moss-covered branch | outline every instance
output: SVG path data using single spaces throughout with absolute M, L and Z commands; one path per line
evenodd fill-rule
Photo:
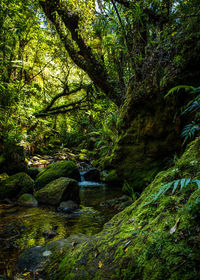
M 87 44 L 84 40 L 79 29 L 78 22 L 79 24 L 79 16 L 67 7 L 67 3 L 56 0 L 52 1 L 48 0 L 44 1 L 41 0 L 40 3 L 48 19 L 52 22 L 64 45 L 74 63 L 86 72 L 94 83 L 97 86 L 116 104 L 120 106 L 122 102 L 123 94 L 121 91 L 119 83 L 109 76 L 104 65 L 103 65 L 102 61 L 98 60 L 92 50 Z M 68 30 L 71 36 L 70 37 L 67 31 Z

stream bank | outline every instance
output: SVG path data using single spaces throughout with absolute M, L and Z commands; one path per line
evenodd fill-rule
M 68 251 L 61 255 L 54 253 L 40 271 L 42 279 L 61 280 L 69 280 L 78 279 L 85 280 L 93 279 L 98 280 L 103 279 L 107 280 L 112 279 L 128 279 L 156 280 L 160 279 L 177 280 L 187 280 L 191 279 L 196 280 L 200 280 L 199 260 L 200 244 L 199 240 L 200 226 L 199 214 L 200 208 L 200 143 L 198 139 L 190 144 L 181 158 L 176 161 L 175 166 L 159 173 L 154 180 L 144 191 L 138 200 L 124 210 L 113 217 L 109 222 L 105 224 L 103 230 L 84 243 Z M 180 181 L 186 178 L 192 178 L 192 180 L 197 180 L 198 184 L 192 182 L 181 188 Z M 176 189 L 173 193 L 174 183 L 179 179 L 179 186 L 176 185 Z M 163 193 L 159 195 L 162 186 Z M 173 182 L 169 186 L 168 182 Z
M 78 233 L 86 234 L 87 236 L 91 236 L 101 231 L 105 223 L 114 215 L 119 212 L 119 209 L 110 207 L 101 203 L 111 199 L 122 196 L 122 192 L 120 188 L 114 188 L 100 182 L 88 181 L 86 182 L 82 176 L 82 182 L 79 182 L 80 208 L 70 213 L 58 212 L 57 207 L 46 205 L 41 205 L 31 208 L 23 207 L 13 204 L 0 204 L 0 238 L 1 242 L 0 249 L 1 253 L 0 264 L 0 274 L 4 275 L 10 279 L 14 279 L 15 274 L 17 273 L 16 264 L 16 260 L 23 251 L 31 247 L 46 244 L 50 242 L 62 239 Z

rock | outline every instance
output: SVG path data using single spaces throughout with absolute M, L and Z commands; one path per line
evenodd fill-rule
M 18 205 L 22 206 L 33 207 L 37 207 L 38 203 L 38 202 L 33 195 L 29 194 L 26 193 L 26 194 L 21 195 L 18 200 L 18 202 L 17 200 Z
M 62 201 L 72 200 L 78 203 L 80 203 L 79 190 L 79 188 L 77 184 L 77 181 L 69 178 L 63 177 L 60 178 L 55 180 L 47 184 L 47 185 L 36 192 L 35 191 L 34 195 L 40 204 L 41 203 L 53 205 L 58 205 Z
M 39 172 L 38 168 L 30 167 L 32 168 L 28 168 L 27 173 L 32 179 L 35 179 L 36 177 L 39 173 Z
M 23 172 L 22 172 L 11 176 L 0 183 L 0 199 L 10 198 L 19 197 L 21 194 L 26 193 L 32 193 L 33 191 L 33 187 L 34 183 L 30 176 Z
M 80 174 L 78 169 L 74 162 L 70 161 L 61 161 L 54 163 L 50 164 L 46 167 L 39 173 L 35 182 L 35 185 L 36 189 L 39 189 L 43 187 L 50 182 L 61 177 L 67 177 L 80 181 Z
M 159 196 L 157 200 L 152 201 L 159 193 L 163 185 L 178 178 L 192 178 L 196 180 L 200 180 L 200 174 L 199 170 L 200 162 L 200 140 L 190 143 L 188 149 L 180 159 L 176 162 L 174 167 L 159 173 L 151 184 L 147 186 L 139 198 L 127 208 L 113 217 L 109 222 L 105 224 L 103 230 L 92 237 L 92 239 L 72 250 L 68 250 L 57 262 L 51 261 L 44 269 L 46 274 L 44 280 L 51 279 L 57 280 L 64 279 L 76 280 L 74 279 L 123 279 L 140 280 L 155 279 L 184 280 L 191 279 L 195 280 L 200 279 L 199 260 L 199 227 L 200 189 L 196 186 L 191 185 L 181 191 L 180 187 L 172 194 L 173 186 L 166 192 Z M 170 230 L 177 222 L 179 221 L 175 234 L 170 234 Z M 53 255 L 52 260 L 58 257 Z M 84 271 L 84 277 L 80 276 Z M 176 173 L 173 172 L 178 169 Z
M 58 211 L 61 211 L 66 213 L 70 213 L 79 208 L 79 205 L 73 201 L 71 200 L 67 200 L 69 201 L 62 201 L 59 206 L 58 209 Z
M 46 264 L 49 258 L 52 254 L 58 254 L 60 255 L 66 251 L 74 248 L 74 246 L 78 247 L 79 245 L 80 244 L 88 240 L 87 236 L 83 234 L 76 234 L 78 235 L 73 235 L 69 237 L 66 239 L 62 239 L 55 241 L 49 243 L 44 245 L 38 246 L 25 250 L 20 256 L 18 260 L 17 265 L 20 271 L 23 272 L 31 271 L 35 272 L 40 269 L 41 269 L 42 265 L 44 265 L 44 261 Z
M 100 182 L 100 173 L 98 169 L 94 168 L 91 169 L 83 173 L 83 176 L 86 181 L 93 181 Z

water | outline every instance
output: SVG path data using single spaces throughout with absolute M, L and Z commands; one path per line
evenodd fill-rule
M 88 235 L 92 235 L 101 231 L 104 224 L 106 222 L 117 212 L 100 205 L 101 202 L 121 195 L 121 190 L 113 189 L 104 184 L 93 182 L 85 182 L 87 181 L 79 183 L 80 188 L 81 210 L 71 215 L 57 212 L 54 207 L 44 206 L 40 206 L 36 208 L 25 208 L 17 206 L 12 207 L 9 205 L 0 205 L 0 274 L 2 274 L 12 278 L 16 270 L 16 259 L 22 251 L 30 247 L 39 245 L 62 238 L 65 238 L 72 234 L 79 233 L 83 233 Z M 58 235 L 51 239 L 47 239 L 43 232 L 50 230 L 55 231 Z

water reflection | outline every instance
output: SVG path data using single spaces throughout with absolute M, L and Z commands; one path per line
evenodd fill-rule
M 111 189 L 105 185 L 97 186 L 85 186 L 80 186 L 81 209 L 71 215 L 58 212 L 54 207 L 41 206 L 36 208 L 11 207 L 7 205 L 0 205 L 0 274 L 10 276 L 14 273 L 15 267 L 15 262 L 19 254 L 25 249 L 34 246 L 43 244 L 47 242 L 56 240 L 61 238 L 65 238 L 74 233 L 83 233 L 89 235 L 97 233 L 101 230 L 105 222 L 107 222 L 116 212 L 105 207 L 100 206 L 101 202 L 121 195 L 120 191 Z M 54 231 L 58 234 L 54 238 L 48 239 L 43 232 Z

